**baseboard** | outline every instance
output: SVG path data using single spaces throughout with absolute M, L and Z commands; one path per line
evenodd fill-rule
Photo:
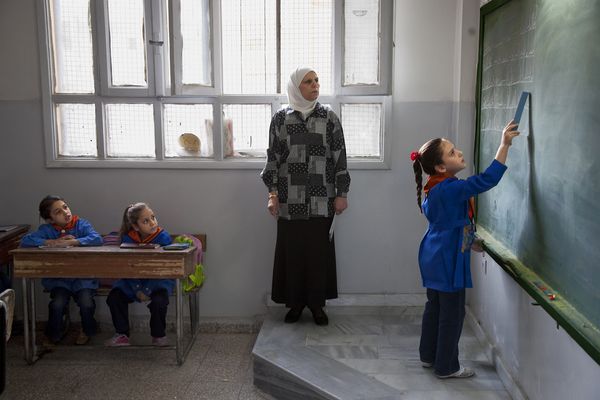
M 398 306 L 423 306 L 427 300 L 425 293 L 396 293 L 392 294 L 339 294 L 338 298 L 326 301 L 326 307 L 360 306 L 365 307 L 383 307 L 387 306 L 391 307 Z M 280 304 L 274 303 L 271 299 L 271 293 L 266 293 L 265 304 L 269 307 L 283 306 Z
M 503 384 L 513 400 L 527 400 L 528 398 L 520 387 L 518 383 L 509 372 L 495 346 L 491 342 L 489 338 L 477 319 L 468 306 L 466 306 L 466 319 L 472 328 L 481 345 L 484 347 L 486 355 L 492 362 Z

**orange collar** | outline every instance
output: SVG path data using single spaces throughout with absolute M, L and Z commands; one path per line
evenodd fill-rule
M 138 232 L 133 229 L 130 230 L 127 235 L 137 243 L 151 243 L 153 239 L 154 239 L 159 235 L 162 230 L 162 228 L 158 227 L 157 231 L 151 235 L 142 240 Z
M 76 224 L 78 220 L 79 219 L 77 215 L 73 215 L 70 221 L 65 226 L 61 226 L 54 224 L 51 225 L 59 232 L 60 232 L 60 236 L 62 236 L 66 235 L 66 232 L 75 228 Z
M 423 190 L 426 196 L 427 194 L 428 196 L 428 192 L 435 186 L 445 180 L 452 177 L 449 174 L 445 173 L 443 174 L 438 174 L 429 176 Z
M 445 173 L 446 174 L 437 174 L 429 177 L 427 181 L 423 190 L 427 197 L 429 191 L 436 185 L 447 179 L 453 177 Z M 469 200 L 469 205 L 468 212 L 469 218 L 473 224 L 475 212 L 475 200 L 473 196 Z

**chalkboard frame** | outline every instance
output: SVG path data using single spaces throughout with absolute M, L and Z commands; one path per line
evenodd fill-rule
M 541 306 L 557 323 L 557 328 L 562 327 L 582 348 L 600 366 L 600 331 L 559 295 L 555 300 L 551 300 L 548 295 L 541 290 L 540 286 L 552 292 L 551 287 L 541 278 L 516 258 L 507 248 L 497 241 L 483 228 L 478 226 L 478 235 L 484 240 L 483 247 L 486 253 L 512 277 L 535 301 L 532 305 Z M 477 70 L 476 93 L 476 126 L 474 148 L 475 171 L 482 172 L 480 159 L 481 101 L 483 53 L 483 48 L 485 29 L 485 17 L 506 4 L 513 0 L 493 0 L 480 8 L 479 44 Z

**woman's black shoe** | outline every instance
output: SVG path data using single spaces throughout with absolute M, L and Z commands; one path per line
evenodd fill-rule
M 287 323 L 293 323 L 297 322 L 300 318 L 301 317 L 304 306 L 300 307 L 292 307 L 285 316 L 284 322 Z
M 318 307 L 314 308 L 310 308 L 311 312 L 312 312 L 314 321 L 316 325 L 318 325 L 323 326 L 328 325 L 328 318 L 327 316 L 321 307 Z

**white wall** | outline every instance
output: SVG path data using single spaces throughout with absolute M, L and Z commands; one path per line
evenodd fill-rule
M 515 399 L 521 398 L 519 392 L 531 400 L 598 399 L 600 391 L 600 367 L 562 328 L 558 329 L 555 321 L 541 307 L 531 305 L 535 302 L 491 257 L 476 253 L 472 258 L 472 268 L 474 287 L 469 293 L 469 308 L 479 323 L 492 347 L 494 360 L 501 377 Z M 511 385 L 510 380 L 514 381 L 517 385 Z
M 44 164 L 38 49 L 34 0 L 0 2 L 0 32 L 6 40 L 0 41 L 0 52 L 3 56 L 0 65 L 0 177 L 3 193 L 0 199 L 0 224 L 25 223 L 38 226 L 37 203 L 47 193 L 58 193 L 66 198 L 76 213 L 91 221 L 99 232 L 107 232 L 118 227 L 123 207 L 132 201 L 141 200 L 151 203 L 162 225 L 171 232 L 206 232 L 208 236 L 208 251 L 206 255 L 207 281 L 201 292 L 201 314 L 206 317 L 250 317 L 265 312 L 265 294 L 270 291 L 272 262 L 275 237 L 275 222 L 266 211 L 266 191 L 258 176 L 259 170 L 50 169 Z M 476 13 L 478 2 L 419 0 L 395 1 L 395 40 L 391 169 L 382 171 L 351 170 L 352 183 L 349 198 L 350 209 L 340 218 L 336 235 L 340 293 L 422 293 L 416 258 L 419 242 L 426 223 L 417 210 L 414 179 L 408 154 L 432 136 L 453 136 L 461 100 L 472 101 L 472 95 L 456 89 L 457 69 L 455 34 L 461 32 L 462 10 L 466 3 Z

